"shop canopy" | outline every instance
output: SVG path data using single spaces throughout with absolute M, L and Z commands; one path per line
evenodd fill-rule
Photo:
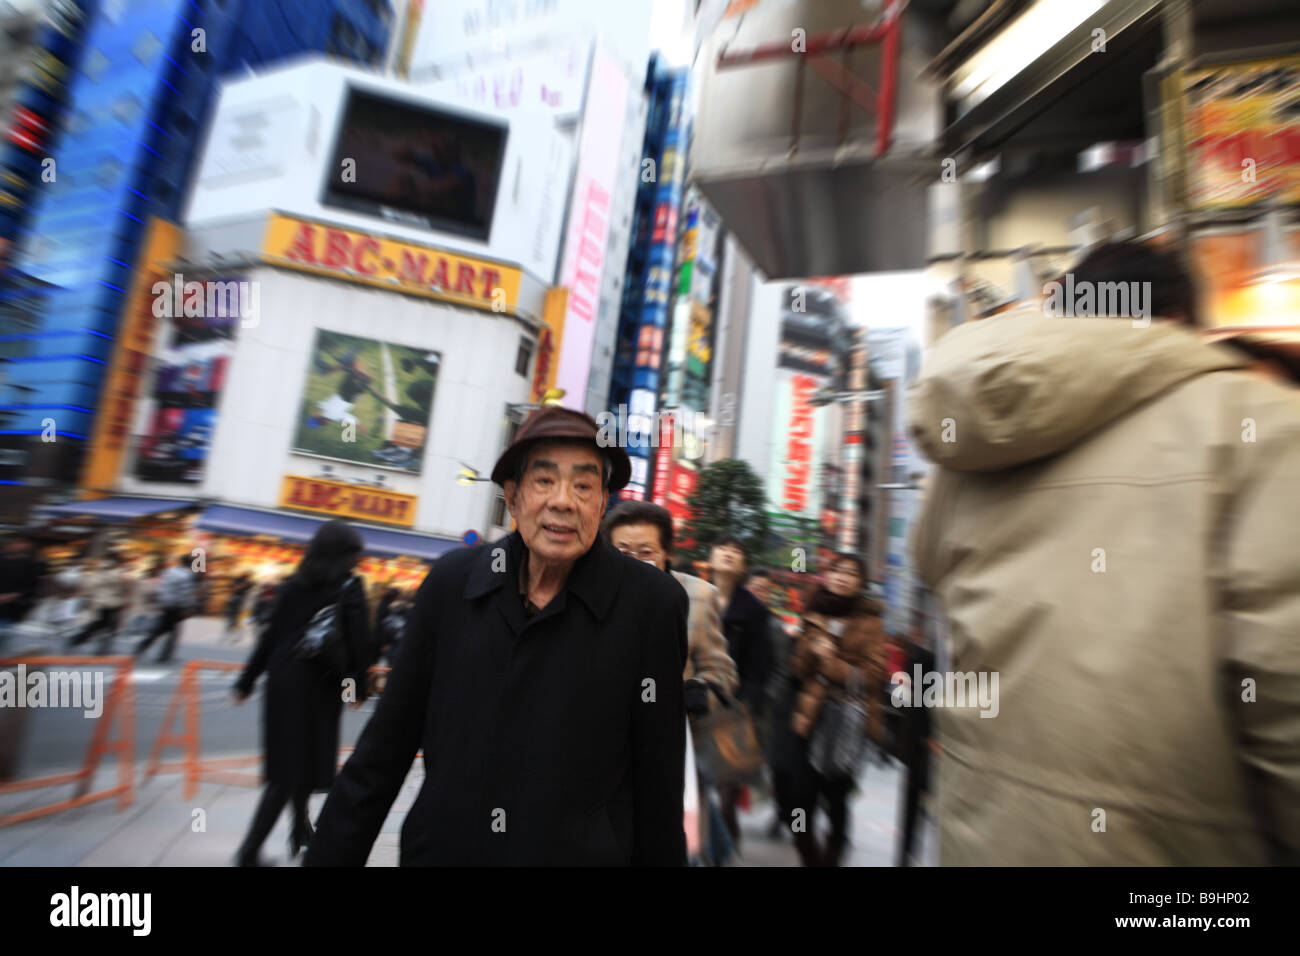
M 78 501 L 42 508 L 41 513 L 45 516 L 92 516 L 105 520 L 128 521 L 137 518 L 191 507 L 195 504 L 192 500 L 122 496 Z
M 214 505 L 204 509 L 196 524 L 200 530 L 237 535 L 269 535 L 288 541 L 306 543 L 326 520 L 302 516 L 222 505 Z M 355 524 L 363 539 L 366 553 L 385 556 L 408 556 L 432 560 L 453 549 L 464 545 L 458 540 Z

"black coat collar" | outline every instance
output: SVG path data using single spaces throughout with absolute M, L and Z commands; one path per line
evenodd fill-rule
M 597 620 L 603 620 L 609 613 L 621 582 L 623 555 L 599 536 L 591 548 L 575 562 L 561 592 L 572 593 L 586 605 Z M 467 599 L 477 599 L 505 586 L 512 595 L 518 586 L 520 565 L 526 550 L 521 535 L 516 531 L 481 548 L 467 576 L 464 594 Z M 500 548 L 504 548 L 504 569 L 502 565 Z

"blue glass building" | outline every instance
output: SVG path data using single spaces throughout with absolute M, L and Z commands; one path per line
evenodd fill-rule
M 72 27 L 43 38 L 43 49 L 56 48 L 65 74 L 62 83 L 37 82 L 47 75 L 34 69 L 16 104 L 56 118 L 43 151 L 10 142 L 0 156 L 6 183 L 18 186 L 18 201 L 6 203 L 0 222 L 14 249 L 0 280 L 0 450 L 6 450 L 0 481 L 39 490 L 76 481 L 146 225 L 151 216 L 177 220 L 192 177 L 202 132 L 214 106 L 219 78 L 314 52 L 377 68 L 383 63 L 395 17 L 389 0 L 86 0 L 65 3 Z M 57 442 L 41 441 L 44 421 L 57 422 Z M 54 161 L 52 182 L 41 180 L 43 153 Z

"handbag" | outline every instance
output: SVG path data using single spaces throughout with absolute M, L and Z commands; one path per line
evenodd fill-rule
M 293 647 L 293 654 L 299 659 L 311 661 L 325 674 L 342 675 L 348 671 L 348 653 L 344 638 L 340 602 L 336 600 L 319 609 L 313 616 L 307 625 L 302 636 Z M 351 581 L 350 577 L 344 585 L 344 590 Z
M 866 706 L 860 701 L 862 680 L 856 667 L 851 673 L 848 695 L 828 695 L 809 740 L 808 755 L 812 768 L 823 777 L 839 779 L 855 779 L 865 761 L 869 747 L 867 732 L 869 718 Z
M 723 705 L 696 718 L 691 726 L 697 762 L 700 766 L 702 775 L 716 787 L 757 782 L 765 762 L 752 719 L 744 703 L 728 695 L 714 682 L 706 682 Z

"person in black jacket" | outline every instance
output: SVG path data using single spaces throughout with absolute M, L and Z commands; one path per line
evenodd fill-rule
M 763 603 L 744 586 L 748 568 L 748 553 L 741 539 L 728 535 L 720 538 L 711 545 L 709 561 L 712 582 L 718 589 L 725 609 L 722 621 L 730 655 L 739 672 L 739 687 L 735 697 L 747 705 L 760 740 L 765 740 L 767 686 L 772 668 L 771 615 Z M 740 835 L 737 807 L 743 790 L 740 784 L 719 788 L 720 809 L 723 820 L 734 843 L 739 847 Z
M 267 785 L 235 862 L 241 866 L 257 866 L 259 849 L 286 803 L 292 801 L 294 816 L 291 843 L 293 856 L 310 842 L 312 832 L 306 807 L 310 793 L 328 789 L 334 778 L 338 751 L 340 713 L 345 696 L 359 704 L 366 696 L 365 668 L 369 663 L 369 623 L 363 581 L 353 573 L 364 546 L 359 533 L 344 521 L 332 520 L 319 527 L 295 573 L 280 586 L 268 623 L 234 689 L 236 704 L 246 699 L 263 670 L 269 675 L 262 722 Z M 331 673 L 317 661 L 296 656 L 294 648 L 317 612 L 335 603 L 349 662 L 347 674 Z
M 683 798 L 686 723 L 682 677 L 687 655 L 687 595 L 679 583 L 657 568 L 621 553 L 598 535 L 609 494 L 628 482 L 631 464 L 621 448 L 599 444 L 597 423 L 581 412 L 545 405 L 526 421 L 493 470 L 518 529 L 495 542 L 449 552 L 434 564 L 415 597 L 392 671 L 374 714 L 326 800 L 304 866 L 363 866 L 418 751 L 423 750 L 424 781 L 402 827 L 400 865 L 476 865 L 685 865 Z

